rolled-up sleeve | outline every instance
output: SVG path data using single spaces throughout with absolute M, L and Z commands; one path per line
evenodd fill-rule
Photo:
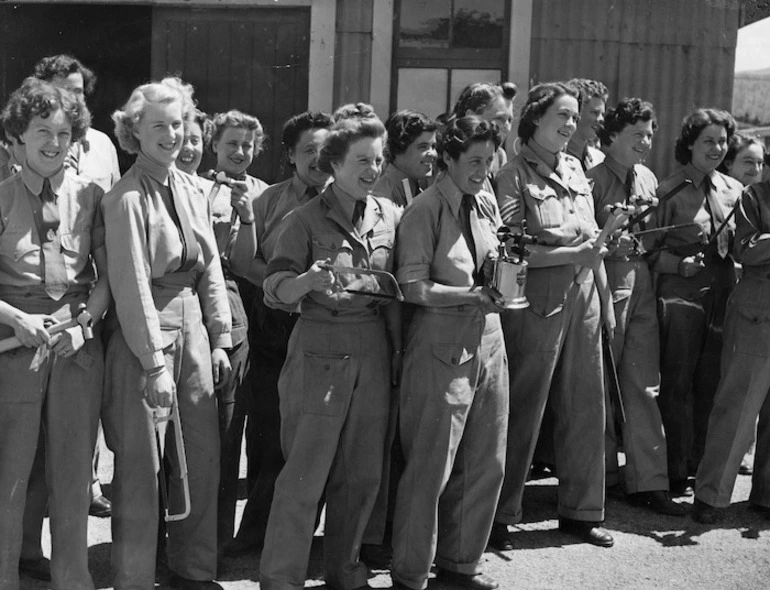
M 511 164 L 508 164 L 499 172 L 495 179 L 495 193 L 499 209 L 500 217 L 505 225 L 511 227 L 519 223 L 524 219 L 525 213 L 525 209 L 519 176 Z
M 309 230 L 297 211 L 292 211 L 285 219 L 279 234 L 272 257 L 268 262 L 263 287 L 265 304 L 273 308 L 290 312 L 296 311 L 296 302 L 288 304 L 280 300 L 277 294 L 278 286 L 288 278 L 293 278 L 303 273 L 313 264 L 312 255 L 312 243 Z
M 396 250 L 397 281 L 401 284 L 407 284 L 430 279 L 432 262 L 435 254 L 437 238 L 436 231 L 437 221 L 432 201 L 424 198 L 416 200 L 405 211 L 397 229 Z
M 161 329 L 151 290 L 151 273 L 148 255 L 146 216 L 142 206 L 142 196 L 138 190 L 121 191 L 120 183 L 102 200 L 108 263 L 108 276 L 123 334 L 130 349 L 146 371 L 165 366 Z

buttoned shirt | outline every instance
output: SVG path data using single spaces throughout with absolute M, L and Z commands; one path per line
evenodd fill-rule
M 694 225 L 658 234 L 655 248 L 665 248 L 659 251 L 653 270 L 676 269 L 681 257 L 692 255 L 700 251 L 713 233 L 711 215 L 707 209 L 706 192 L 711 184 L 718 204 L 722 209 L 722 218 L 726 218 L 734 205 L 743 188 L 740 182 L 717 171 L 713 171 L 706 175 L 690 164 L 661 181 L 656 194 L 661 198 L 686 178 L 691 180 L 692 184 L 686 186 L 675 195 L 659 204 L 656 213 L 656 220 L 658 227 L 696 222 Z M 732 234 L 734 230 L 734 221 L 731 220 L 725 230 Z
M 406 210 L 398 230 L 397 251 L 397 279 L 399 283 L 406 284 L 426 280 L 449 286 L 471 287 L 475 284 L 474 275 L 476 268 L 474 257 L 463 234 L 460 210 L 463 194 L 448 174 L 442 174 L 436 183 L 420 194 Z M 483 190 L 474 196 L 476 210 L 481 227 L 485 230 L 480 237 L 482 244 L 476 244 L 478 249 L 495 252 L 499 242 L 496 237 L 496 231 L 503 224 L 493 195 Z
M 273 255 L 268 263 L 263 287 L 267 306 L 291 312 L 296 310 L 296 304 L 287 305 L 278 298 L 277 289 L 283 280 L 295 277 L 309 269 L 315 261 L 329 259 L 333 265 L 393 271 L 393 249 L 400 212 L 391 201 L 369 195 L 366 199 L 366 206 L 360 232 L 353 227 L 351 216 L 345 213 L 340 201 L 343 196 L 337 193 L 342 190 L 332 182 L 321 195 L 289 213 L 284 220 Z M 312 291 L 301 300 L 303 315 L 318 306 L 330 309 L 334 315 L 352 315 L 364 313 L 388 301 L 379 298 L 349 293 L 340 289 L 349 288 L 377 293 L 384 292 L 377 280 L 370 276 L 344 273 L 338 275 L 338 288 L 331 293 Z
M 587 178 L 593 182 L 593 191 L 595 215 L 597 223 L 600 227 L 604 226 L 610 214 L 606 207 L 617 203 L 626 204 L 628 196 L 627 192 L 626 179 L 630 169 L 608 155 L 604 161 L 586 172 Z M 658 184 L 657 178 L 651 170 L 644 165 L 638 164 L 633 167 L 635 173 L 634 182 L 634 193 L 637 198 L 650 199 L 654 197 Z M 650 214 L 645 220 L 645 229 L 653 228 L 655 219 L 655 212 L 650 210 Z M 645 245 L 652 242 L 651 241 L 645 241 Z
M 268 187 L 254 202 L 253 206 L 255 217 L 254 228 L 256 233 L 257 247 L 257 252 L 256 256 L 266 263 L 272 258 L 284 219 L 288 213 L 298 208 L 311 200 L 311 196 L 307 194 L 308 187 L 295 173 L 291 178 Z M 324 188 L 316 189 L 320 192 Z
M 114 145 L 108 136 L 102 132 L 90 127 L 86 133 L 85 137 L 71 145 L 65 165 L 72 168 L 76 174 L 87 178 L 98 184 L 106 193 L 120 178 L 120 172 L 116 150 Z
M 18 173 L 0 185 L 0 285 L 24 288 L 40 287 L 42 294 L 44 282 L 44 269 L 40 237 L 37 230 L 33 209 L 42 207 L 40 196 L 43 186 L 44 178 L 27 166 Z M 60 218 L 58 230 L 69 285 L 84 287 L 86 291 L 96 279 L 91 254 L 105 245 L 105 230 L 100 207 L 103 195 L 102 189 L 92 182 L 63 169 L 49 179 L 55 196 Z
M 236 240 L 240 225 L 240 217 L 236 215 L 235 222 L 231 224 L 233 209 L 231 202 L 231 190 L 227 185 L 222 184 L 211 206 L 214 232 L 218 248 L 223 260 L 224 267 L 229 269 L 229 255 Z M 260 179 L 247 175 L 245 181 L 250 198 L 257 199 L 269 185 Z
M 199 245 L 199 255 L 192 272 L 197 274 L 196 287 L 211 348 L 229 348 L 231 344 L 231 318 L 219 256 L 211 225 L 211 210 L 207 199 L 197 179 L 172 167 L 167 169 L 140 154 L 132 167 L 103 199 L 109 277 L 117 313 L 127 344 L 146 370 L 164 366 L 163 343 L 160 324 L 152 294 L 152 281 L 181 270 L 184 248 L 180 231 L 168 206 L 169 187 L 178 192 Z
M 409 179 L 407 175 L 393 164 L 389 163 L 384 170 L 373 191 L 374 195 L 389 199 L 395 204 L 400 207 L 405 208 L 420 191 L 417 182 Z M 408 182 L 410 192 L 408 196 L 404 185 L 404 181 Z

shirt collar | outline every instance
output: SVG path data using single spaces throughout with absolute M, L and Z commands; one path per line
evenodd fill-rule
M 457 186 L 451 178 L 449 174 L 445 172 L 436 182 L 437 187 L 447 202 L 454 216 L 459 219 L 459 211 L 462 201 L 464 193 Z
M 692 180 L 695 187 L 700 188 L 704 180 L 708 177 L 713 185 L 713 179 L 716 173 L 715 171 L 710 172 L 709 174 L 705 174 L 701 171 L 694 167 L 690 161 L 685 167 L 685 175 Z
M 21 168 L 21 176 L 24 183 L 28 190 L 35 195 L 39 195 L 42 191 L 45 178 L 30 168 L 30 166 L 26 165 Z M 58 196 L 59 192 L 64 180 L 65 171 L 63 166 L 59 171 L 49 177 L 52 190 Z
M 531 139 L 530 141 L 522 144 L 520 153 L 524 159 L 533 164 L 538 168 L 538 172 L 546 176 L 552 174 L 555 170 L 550 162 L 557 156 L 550 152 Z
M 609 169 L 619 178 L 621 182 L 625 182 L 629 171 L 634 168 L 629 168 L 624 166 L 612 157 L 607 155 L 604 162 Z
M 142 152 L 140 151 L 137 157 L 135 164 L 151 177 L 159 183 L 163 185 L 167 184 L 168 179 L 170 172 L 170 167 L 162 165 L 151 159 Z

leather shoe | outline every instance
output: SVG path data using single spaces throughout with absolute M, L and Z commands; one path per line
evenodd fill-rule
M 362 544 L 360 549 L 359 560 L 365 563 L 371 570 L 381 570 L 390 568 L 392 555 L 389 547 L 385 545 L 369 544 Z
M 498 588 L 499 584 L 492 578 L 481 573 L 473 574 L 465 574 L 438 568 L 437 570 L 436 579 L 442 582 L 458 587 L 466 588 L 474 590 L 493 590 Z
M 110 500 L 103 496 L 102 494 L 91 500 L 91 503 L 89 509 L 89 515 L 102 518 L 110 517 L 112 506 Z
M 559 516 L 559 529 L 564 532 L 578 537 L 584 541 L 597 546 L 604 547 L 612 547 L 614 544 L 614 540 L 607 530 L 599 526 L 600 523 L 588 521 L 581 521 Z
M 753 475 L 753 465 L 744 457 L 740 465 L 738 473 L 741 475 Z
M 766 519 L 770 520 L 770 507 L 768 507 L 753 503 L 749 503 L 749 510 L 756 512 L 763 515 Z
M 693 503 L 693 511 L 692 515 L 694 520 L 700 523 L 712 525 L 718 521 L 720 516 L 720 509 L 700 500 L 696 497 Z
M 494 522 L 489 536 L 488 545 L 492 548 L 499 551 L 510 551 L 514 549 L 514 545 L 513 540 L 506 524 Z
M 175 574 L 174 573 L 169 581 L 169 586 L 177 590 L 224 590 L 221 585 L 213 581 L 203 581 L 187 579 Z
M 392 582 L 391 590 L 413 590 L 413 589 L 399 582 L 395 581 Z
M 51 581 L 50 562 L 47 558 L 43 557 L 37 559 L 27 559 L 21 558 L 19 561 L 19 573 L 34 579 L 49 582 Z
M 670 495 L 674 497 L 691 497 L 694 495 L 694 491 L 689 479 L 685 478 L 686 479 L 672 480 L 670 482 Z
M 629 502 L 636 505 L 648 507 L 660 514 L 674 516 L 686 516 L 686 510 L 683 506 L 673 501 L 667 492 L 662 490 L 642 492 L 629 495 Z
M 256 555 L 263 547 L 263 542 L 259 541 L 248 541 L 236 537 L 224 545 L 224 555 L 231 557 L 240 557 L 250 555 Z

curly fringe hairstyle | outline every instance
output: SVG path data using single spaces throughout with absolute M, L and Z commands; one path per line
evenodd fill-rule
M 177 102 L 181 104 L 183 121 L 187 122 L 192 117 L 195 106 L 192 96 L 192 85 L 184 83 L 179 77 L 169 77 L 157 82 L 151 82 L 137 87 L 122 108 L 115 111 L 112 115 L 115 134 L 121 148 L 132 155 L 140 152 L 140 143 L 134 134 L 134 130 L 141 120 L 147 105 L 151 103 L 170 104 Z
M 767 155 L 767 151 L 762 141 L 757 136 L 743 132 L 735 132 L 729 140 L 727 152 L 723 161 L 717 168 L 718 171 L 728 175 L 727 166 L 733 163 L 740 152 L 753 145 L 759 145 L 763 155 L 763 160 L 765 160 Z
M 325 140 L 320 152 L 318 162 L 318 169 L 330 175 L 335 174 L 331 163 L 339 163 L 343 161 L 351 144 L 361 139 L 368 138 L 385 140 L 387 135 L 385 127 L 377 116 L 361 118 L 355 117 L 342 119 L 335 123 Z
M 657 118 L 652 103 L 643 100 L 638 98 L 624 98 L 614 107 L 609 109 L 605 115 L 605 120 L 598 134 L 603 146 L 609 146 L 612 142 L 612 135 L 622 132 L 625 127 L 629 125 L 633 125 L 640 121 L 646 122 L 652 120 L 652 128 L 654 133 L 658 129 Z
M 698 108 L 683 119 L 680 135 L 675 142 L 675 158 L 680 164 L 685 165 L 691 161 L 692 154 L 690 148 L 695 142 L 703 130 L 710 125 L 718 125 L 724 127 L 727 133 L 728 144 L 736 129 L 735 120 L 729 112 L 723 110 L 711 108 Z
M 529 91 L 526 103 L 522 108 L 518 129 L 518 135 L 524 143 L 531 139 L 537 127 L 537 123 L 556 100 L 563 95 L 573 96 L 578 102 L 578 112 L 583 105 L 580 93 L 575 86 L 562 82 L 549 82 L 536 85 Z
M 59 54 L 45 57 L 38 62 L 35 66 L 33 72 L 34 77 L 50 82 L 57 78 L 61 77 L 65 78 L 74 73 L 81 73 L 84 83 L 84 92 L 87 97 L 92 95 L 96 84 L 97 78 L 94 72 L 82 64 L 79 60 L 72 56 L 67 54 Z
M 379 119 L 375 112 L 374 108 L 370 104 L 362 102 L 355 103 L 348 103 L 337 108 L 332 115 L 335 124 L 341 120 L 353 118 L 370 119 Z
M 573 78 L 566 83 L 574 87 L 580 92 L 582 103 L 586 103 L 592 98 L 599 98 L 606 102 L 610 96 L 607 88 L 602 82 L 595 80 L 583 78 Z
M 439 125 L 422 113 L 410 110 L 402 110 L 392 114 L 384 124 L 388 135 L 385 151 L 385 157 L 388 162 L 392 163 L 397 155 L 404 153 L 415 140 L 424 132 L 433 132 L 437 130 Z
M 305 131 L 313 129 L 330 129 L 334 123 L 332 116 L 330 114 L 318 111 L 306 111 L 292 117 L 285 122 L 282 129 L 282 144 L 286 159 L 286 165 L 290 170 L 295 167 L 293 163 L 289 161 L 289 152 L 294 151 L 301 136 Z
M 501 136 L 499 128 L 495 123 L 483 120 L 476 115 L 460 117 L 451 117 L 440 131 L 437 140 L 437 151 L 439 155 L 436 163 L 441 170 L 447 170 L 447 165 L 443 158 L 445 153 L 453 160 L 457 160 L 461 154 L 467 151 L 473 143 L 491 141 L 497 151 L 501 143 Z
M 505 82 L 498 84 L 486 82 L 478 82 L 466 86 L 461 92 L 452 110 L 452 115 L 459 118 L 465 116 L 468 111 L 475 114 L 481 114 L 486 107 L 497 97 L 502 97 L 509 101 L 513 101 L 518 92 L 517 86 L 511 82 Z
M 213 129 L 211 137 L 210 145 L 219 140 L 227 128 L 239 128 L 254 131 L 254 153 L 253 157 L 255 158 L 262 152 L 264 143 L 266 136 L 261 123 L 258 118 L 237 110 L 230 110 L 230 111 L 215 114 L 213 120 Z
M 195 108 L 191 117 L 188 122 L 197 124 L 201 128 L 202 142 L 205 151 L 210 149 L 211 140 L 213 132 L 213 124 L 208 114 L 196 108 Z
M 25 133 L 34 117 L 38 116 L 45 119 L 60 109 L 64 112 L 72 128 L 71 141 L 75 142 L 84 137 L 91 123 L 91 115 L 83 100 L 71 92 L 35 77 L 27 77 L 20 87 L 12 93 L 0 117 L 5 133 L 21 143 L 21 135 Z

